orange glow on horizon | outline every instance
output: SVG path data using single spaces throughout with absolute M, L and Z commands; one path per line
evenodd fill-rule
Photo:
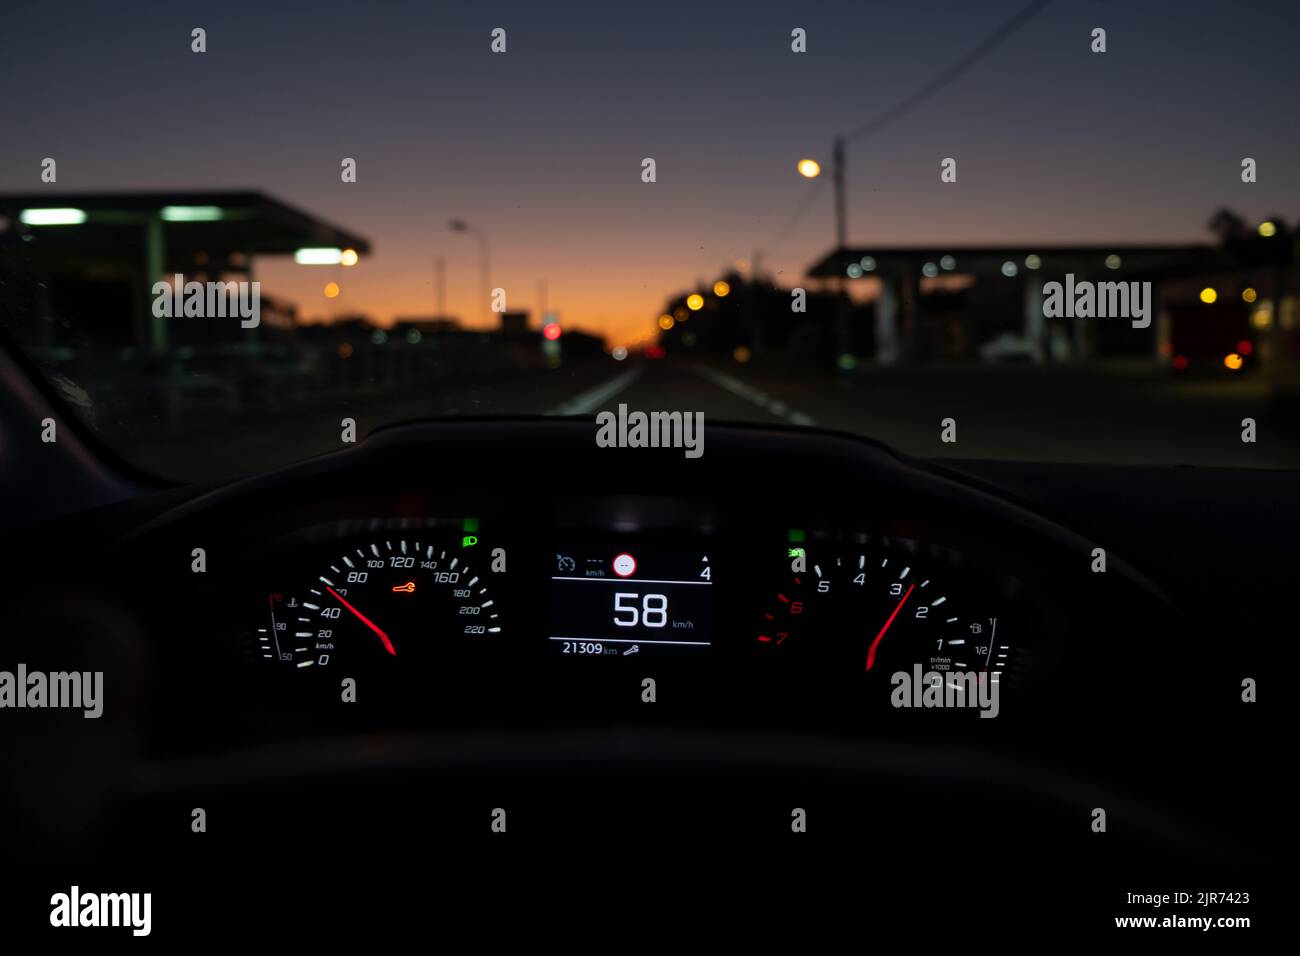
M 668 306 L 670 300 L 689 284 L 692 270 L 673 270 L 669 276 L 648 278 L 632 269 L 622 272 L 589 270 L 579 263 L 564 271 L 523 268 L 519 273 L 493 270 L 492 285 L 506 288 L 511 310 L 528 311 L 532 328 L 539 325 L 538 307 L 527 293 L 536 288 L 536 272 L 544 272 L 548 286 L 547 311 L 557 314 L 563 328 L 604 336 L 607 347 L 633 347 Z M 406 268 L 385 257 L 373 257 L 347 271 L 348 297 L 322 298 L 321 273 L 270 256 L 257 260 L 257 275 L 265 294 L 296 307 L 299 324 L 326 324 L 362 316 L 379 328 L 390 329 L 398 319 L 433 317 L 438 310 L 432 268 Z M 484 316 L 476 261 L 470 255 L 457 271 L 447 262 L 443 314 L 466 329 L 493 329 L 499 326 L 499 315 Z

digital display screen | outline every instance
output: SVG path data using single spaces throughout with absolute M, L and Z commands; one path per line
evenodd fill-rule
M 640 547 L 630 543 L 625 545 L 578 545 L 558 548 L 553 558 L 551 583 L 552 605 L 550 635 L 551 653 L 573 657 L 687 656 L 705 651 L 711 643 L 713 571 L 707 549 Z

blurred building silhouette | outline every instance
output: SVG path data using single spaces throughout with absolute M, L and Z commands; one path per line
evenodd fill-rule
M 856 247 L 832 251 L 810 267 L 806 275 L 823 289 L 864 289 L 872 304 L 872 357 L 882 364 L 998 354 L 989 343 L 1006 343 L 1004 354 L 1016 354 L 1028 361 L 1083 361 L 1107 357 L 1144 357 L 1169 364 L 1177 355 L 1179 340 L 1213 338 L 1216 363 L 1248 335 L 1252 353 L 1257 339 L 1277 357 L 1295 353 L 1295 293 L 1293 275 L 1294 239 L 1279 223 L 1269 235 L 1250 234 L 1216 245 L 1080 245 Z M 1044 313 L 1044 283 L 1064 281 L 1068 273 L 1078 282 L 1151 282 L 1153 297 L 1150 328 L 1138 329 L 1122 319 L 1090 318 L 1048 319 Z M 1204 289 L 1214 289 L 1211 303 L 1201 300 Z
M 256 339 L 236 322 L 172 319 L 153 316 L 153 285 L 179 274 L 187 281 L 256 281 L 256 263 L 261 257 L 293 255 L 303 249 L 350 251 L 358 257 L 370 254 L 370 241 L 258 192 L 159 192 L 81 194 L 56 192 L 0 196 L 0 263 L 4 271 L 3 305 L 11 328 L 37 346 L 90 344 L 140 348 L 161 355 L 172 345 Z M 264 294 L 270 326 L 287 327 L 295 320 L 290 306 Z
M 48 193 L 0 196 L 0 306 L 4 327 L 45 370 L 87 393 L 124 420 L 195 420 L 208 415 L 225 419 L 279 408 L 420 394 L 441 386 L 484 382 L 556 366 L 564 361 L 602 355 L 603 339 L 570 332 L 562 345 L 528 328 L 528 313 L 505 313 L 499 329 L 465 329 L 454 316 L 403 316 L 386 325 L 364 314 L 338 316 L 328 321 L 303 320 L 294 304 L 265 289 L 260 290 L 260 325 L 245 328 L 237 317 L 155 317 L 153 286 L 160 281 L 252 283 L 261 257 L 292 255 L 310 269 L 317 263 L 345 267 L 372 251 L 368 240 L 257 192 Z

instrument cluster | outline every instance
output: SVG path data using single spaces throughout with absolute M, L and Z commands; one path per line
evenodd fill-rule
M 239 630 L 248 666 L 295 680 L 310 674 L 463 673 L 479 670 L 577 668 L 594 680 L 598 667 L 673 667 L 854 678 L 905 707 L 944 694 L 994 710 L 1004 684 L 1013 686 L 1024 677 L 1034 624 L 1033 604 L 1017 576 L 961 549 L 911 537 L 816 527 L 771 526 L 728 534 L 726 527 L 676 528 L 513 527 L 510 522 L 466 517 L 426 518 L 407 515 L 321 523 L 284 534 L 250 556 Z

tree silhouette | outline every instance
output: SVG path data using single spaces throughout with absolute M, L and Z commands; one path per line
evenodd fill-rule
M 1226 207 L 1220 209 L 1212 216 L 1207 225 L 1209 229 L 1223 245 L 1242 240 L 1249 235 L 1249 230 L 1244 218 Z

